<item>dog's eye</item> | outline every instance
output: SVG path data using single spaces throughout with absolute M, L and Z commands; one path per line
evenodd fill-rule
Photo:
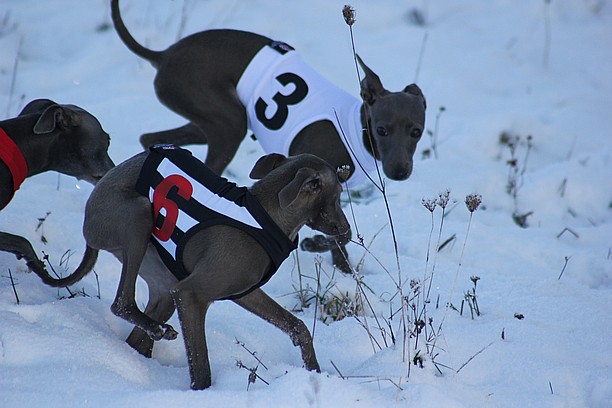
M 416 128 L 412 130 L 410 134 L 412 138 L 419 138 L 421 136 L 422 132 L 420 129 Z
M 379 126 L 378 128 L 377 126 L 377 134 L 380 136 L 387 136 L 388 134 L 387 130 L 383 126 Z

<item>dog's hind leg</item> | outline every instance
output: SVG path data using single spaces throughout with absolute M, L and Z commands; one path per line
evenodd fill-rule
M 320 372 L 320 368 L 318 363 L 313 345 L 312 337 L 306 325 L 298 318 L 282 307 L 260 289 L 257 289 L 252 292 L 240 298 L 234 300 L 234 302 L 272 324 L 284 332 L 289 335 L 294 345 L 300 347 L 303 361 L 307 370 Z
M 116 295 L 110 310 L 116 315 L 141 328 L 150 337 L 154 340 L 166 339 L 171 340 L 177 338 L 177 333 L 171 326 L 154 320 L 139 310 L 135 300 L 136 282 L 143 259 L 148 249 L 153 223 L 151 212 L 151 206 L 147 198 L 132 192 L 128 193 L 112 188 L 107 188 L 111 182 L 106 183 L 103 181 L 100 189 L 94 189 L 86 208 L 84 234 L 87 242 L 95 248 L 104 249 L 114 254 L 122 263 L 122 270 Z M 106 194 L 107 199 L 116 203 L 121 202 L 122 206 L 103 206 L 100 198 Z M 99 230 L 110 225 L 112 229 L 101 234 Z
M 247 132 L 247 114 L 235 91 L 230 91 L 235 84 L 223 82 L 217 83 L 211 86 L 195 81 L 185 80 L 191 77 L 194 67 L 187 66 L 180 58 L 166 61 L 165 69 L 159 71 L 155 79 L 155 89 L 158 97 L 162 103 L 178 114 L 189 120 L 191 124 L 201 130 L 203 137 L 199 143 L 207 143 L 208 149 L 205 164 L 217 174 L 221 174 L 233 158 Z M 174 134 L 186 140 L 191 136 L 197 135 L 192 127 L 178 129 Z M 178 143 L 168 137 L 168 142 Z M 206 70 L 208 66 L 204 65 L 200 68 Z M 172 131 L 168 136 L 173 135 Z
M 145 314 L 154 320 L 159 322 L 164 323 L 171 317 L 175 310 L 174 301 L 169 293 L 165 296 L 155 297 L 150 294 L 149 295 L 149 300 L 145 310 Z M 126 340 L 129 345 L 145 357 L 149 358 L 152 356 L 152 352 L 154 345 L 154 341 L 149 335 L 149 334 L 136 325 Z
M 127 239 L 123 251 L 122 260 L 123 264 L 122 271 L 115 299 L 111 307 L 111 311 L 118 316 L 141 328 L 150 337 L 154 340 L 166 339 L 171 340 L 176 338 L 178 334 L 171 326 L 164 323 L 157 322 L 139 310 L 135 300 L 135 291 L 136 281 L 141 263 L 146 251 L 148 243 L 148 237 L 144 239 L 135 239 Z
M 152 245 L 149 245 L 141 266 L 139 275 L 147 282 L 149 295 L 149 299 L 144 313 L 155 321 L 164 323 L 171 317 L 175 310 L 174 302 L 171 295 L 170 290 L 178 281 L 165 267 Z M 129 345 L 145 357 L 151 357 L 154 344 L 154 340 L 143 330 L 136 325 L 126 340 Z
M 157 144 L 172 144 L 180 146 L 195 144 L 206 144 L 207 140 L 205 134 L 194 123 L 190 123 L 177 128 L 164 131 L 143 134 L 140 138 L 140 143 L 145 149 Z

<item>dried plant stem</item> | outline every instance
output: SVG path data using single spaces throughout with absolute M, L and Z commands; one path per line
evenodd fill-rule
M 425 50 L 428 38 L 428 32 L 426 31 L 423 36 L 423 37 L 420 50 L 416 69 L 414 82 L 417 83 L 418 81 L 419 76 L 422 63 Z
M 21 52 L 23 44 L 23 34 L 19 40 L 18 48 L 15 57 L 14 61 L 13 66 L 11 81 L 8 98 L 6 113 L 6 117 L 12 116 L 10 111 L 12 100 L 15 90 L 18 67 L 19 61 L 21 57 Z
M 317 286 L 315 300 L 315 306 L 313 320 L 313 324 L 311 332 L 312 339 L 314 340 L 315 336 L 317 313 L 319 306 L 319 299 L 321 288 L 321 259 L 317 258 L 315 261 L 315 269 Z
M 544 68 L 548 68 L 550 54 L 551 42 L 551 33 L 550 10 L 550 4 L 551 0 L 545 0 L 545 8 L 544 12 L 545 24 L 545 34 L 543 56 L 543 60 L 542 60 Z
M 435 349 L 436 344 L 438 339 L 441 332 L 442 327 L 448 314 L 449 309 L 448 305 L 450 305 L 452 300 L 453 295 L 455 290 L 460 268 L 461 268 L 463 258 L 465 249 L 471 226 L 473 216 L 473 212 L 470 212 L 470 217 L 468 223 L 466 234 L 462 247 L 462 248 L 454 279 L 453 282 L 446 307 L 441 320 L 438 327 L 435 337 L 432 344 L 432 350 Z
M 257 355 L 257 352 L 254 352 L 250 350 L 246 347 L 245 343 L 237 339 L 239 338 L 235 338 L 235 343 L 239 345 L 253 357 L 254 357 L 261 366 L 265 368 L 264 369 L 268 370 L 268 368 L 261 360 Z
M 20 304 L 20 300 L 16 289 L 16 284 L 13 277 L 11 269 L 9 268 L 8 270 L 9 276 L 14 294 L 16 299 L 16 303 L 19 305 Z
M 466 366 L 476 357 L 483 352 L 488 348 L 494 344 L 497 340 L 494 340 L 492 341 L 477 352 L 473 355 L 456 370 L 456 373 L 458 373 Z
M 559 277 L 558 275 L 558 280 L 560 280 L 568 264 L 568 261 L 572 258 L 570 257 L 566 256 L 564 257 L 565 261 L 564 265 L 561 271 Z

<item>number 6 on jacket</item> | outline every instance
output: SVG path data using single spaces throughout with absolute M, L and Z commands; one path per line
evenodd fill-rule
M 172 174 L 161 181 L 154 191 L 153 196 L 153 214 L 155 226 L 153 233 L 158 239 L 165 242 L 169 240 L 175 228 L 178 219 L 179 209 L 175 202 L 167 197 L 173 187 L 177 188 L 177 194 L 187 200 L 193 195 L 193 187 L 189 181 L 184 177 L 176 174 Z M 162 207 L 165 211 L 163 222 L 161 226 L 158 226 L 158 220 Z

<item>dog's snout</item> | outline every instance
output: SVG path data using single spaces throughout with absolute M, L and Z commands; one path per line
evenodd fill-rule
M 405 180 L 410 177 L 410 172 L 402 169 L 393 173 L 394 174 L 388 176 L 393 179 L 398 181 Z
M 388 166 L 383 168 L 385 175 L 391 179 L 396 181 L 400 181 L 405 180 L 409 178 L 412 172 L 412 163 L 404 163 L 404 164 L 393 166 Z

